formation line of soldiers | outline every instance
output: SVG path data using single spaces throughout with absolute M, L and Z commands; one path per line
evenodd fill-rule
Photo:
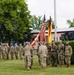
M 65 62 L 68 68 L 69 67 L 71 62 L 70 58 L 71 59 L 72 52 L 72 48 L 69 44 L 69 42 L 66 42 L 66 43 L 65 47 L 63 43 L 62 45 L 62 41 L 59 41 L 59 43 L 57 46 L 53 40 L 51 44 L 40 42 L 36 48 L 37 52 L 38 60 L 40 66 L 41 64 L 41 68 L 44 69 L 45 69 L 47 65 L 52 64 L 52 67 L 57 67 L 57 61 L 59 64 L 61 68 L 64 64 Z M 21 43 L 19 47 L 16 43 L 14 47 L 13 45 L 10 46 L 7 44 L 8 45 L 4 44 L 0 45 L 0 58 L 4 59 L 5 60 L 9 59 L 9 57 L 10 57 L 12 61 L 15 57 L 17 60 L 19 55 L 21 60 L 23 58 L 22 55 L 24 56 L 24 59 L 26 66 L 25 66 L 27 70 L 28 70 L 32 69 L 33 61 L 33 52 L 35 48 L 31 46 L 30 42 L 26 42 L 25 46 L 23 47 Z
M 62 45 L 62 41 L 59 41 L 59 44 L 57 45 L 56 46 L 54 41 L 52 41 L 52 44 L 51 44 L 40 42 L 37 48 L 37 52 L 39 63 L 40 66 L 41 64 L 41 68 L 44 70 L 48 64 L 49 65 L 51 62 L 52 66 L 53 67 L 57 67 L 57 63 L 58 61 L 61 68 L 64 64 L 65 63 L 66 63 L 67 67 L 69 67 L 71 62 L 70 58 L 71 59 L 72 52 L 72 48 L 69 44 L 69 42 L 66 42 L 66 43 L 65 47 L 63 43 Z M 29 42 L 27 42 L 26 45 L 23 50 L 24 50 L 25 60 L 26 65 L 26 69 L 28 70 L 32 69 L 33 61 L 33 52 L 32 52 L 34 48 L 31 46 Z M 64 61 L 65 59 L 65 62 Z
M 22 59 L 23 51 L 23 47 L 21 43 L 19 47 L 16 42 L 15 46 L 11 45 L 10 47 L 8 44 L 4 43 L 5 44 L 0 45 L 0 58 L 4 59 L 5 60 L 11 59 L 12 60 L 16 58 L 17 60 L 19 56 L 20 58 L 21 59 Z

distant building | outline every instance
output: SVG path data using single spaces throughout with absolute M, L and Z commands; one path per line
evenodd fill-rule
M 70 27 L 72 28 L 58 28 L 56 29 L 57 33 L 57 41 L 62 40 L 70 40 L 68 39 L 73 40 L 74 38 L 74 27 Z M 41 30 L 33 30 L 31 31 L 32 37 L 32 41 L 40 31 Z M 55 29 L 52 29 L 52 38 L 53 42 L 55 38 L 54 34 L 55 36 Z M 48 30 L 46 30 L 46 42 L 48 39 Z

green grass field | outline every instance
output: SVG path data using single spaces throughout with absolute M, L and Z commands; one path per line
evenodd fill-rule
M 38 63 L 37 56 L 36 55 L 33 57 L 34 61 L 33 65 L 32 70 L 28 71 L 25 69 L 25 65 L 24 60 L 19 60 L 21 59 L 17 60 L 0 60 L 0 75 L 74 75 L 74 68 L 73 64 L 70 68 L 66 68 L 66 66 L 62 67 L 57 66 L 59 67 L 53 67 L 49 66 L 44 70 L 42 70 Z

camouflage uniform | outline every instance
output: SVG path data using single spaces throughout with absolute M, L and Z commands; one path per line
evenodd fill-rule
M 14 50 L 15 58 L 18 59 L 18 54 L 19 48 L 17 44 L 15 44 Z
M 38 44 L 37 53 L 39 65 L 41 65 L 40 61 L 40 57 L 38 53 L 39 51 L 39 49 L 40 43 Z
M 31 49 L 30 53 L 31 51 L 31 66 L 33 65 L 33 50 L 32 46 L 31 47 L 30 45 Z M 30 68 L 31 68 L 31 67 L 30 67 Z
M 52 67 L 56 67 L 57 65 L 57 47 L 54 42 L 52 42 L 51 47 L 51 59 Z
M 64 44 L 61 43 L 63 42 L 59 42 L 58 46 L 57 47 L 58 59 L 58 60 L 60 67 L 63 65 L 64 65 Z
M 40 61 L 42 69 L 46 68 L 46 61 L 47 53 L 47 49 L 46 45 L 41 44 L 39 47 L 39 49 L 38 53 L 40 57 Z
M 70 60 L 71 58 L 72 52 L 72 48 L 67 41 L 65 48 L 65 60 L 67 67 L 69 67 L 71 62 Z
M 50 63 L 50 54 L 51 48 L 50 44 L 46 43 L 47 48 L 48 52 L 46 60 L 47 65 L 51 64 Z
M 22 59 L 23 51 L 23 47 L 21 43 L 20 45 L 19 48 L 19 54 L 21 61 Z
M 10 48 L 7 44 L 7 59 L 9 59 L 9 56 Z
M 15 59 L 14 58 L 14 46 L 12 44 L 10 47 L 10 52 L 11 60 Z
M 28 44 L 24 47 L 23 51 L 24 50 L 25 59 L 26 65 L 26 69 L 29 70 L 31 69 L 32 65 L 31 61 L 32 61 L 31 53 L 32 47 L 31 48 L 30 43 L 26 43 Z
M 6 59 L 8 59 L 8 47 L 6 45 L 5 48 Z
M 2 48 L 2 57 L 5 61 L 7 58 L 7 46 L 6 48 L 3 44 L 1 50 Z

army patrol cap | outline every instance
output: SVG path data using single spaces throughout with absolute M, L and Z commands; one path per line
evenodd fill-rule
M 69 42 L 66 42 L 66 44 L 69 44 Z
M 59 43 L 62 43 L 62 40 L 60 40 Z

